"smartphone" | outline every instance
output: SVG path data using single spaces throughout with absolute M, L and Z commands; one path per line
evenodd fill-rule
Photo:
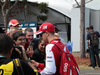
M 30 42 L 28 47 L 29 49 L 30 50 L 29 46 L 30 48 L 30 46 L 34 47 L 34 43 Z
M 30 47 L 29 49 L 30 46 L 34 47 L 34 43 L 30 42 L 28 47 L 30 52 Z M 30 61 L 30 56 L 29 59 Z
M 33 47 L 34 45 L 34 43 L 30 42 L 30 44 L 28 45 Z

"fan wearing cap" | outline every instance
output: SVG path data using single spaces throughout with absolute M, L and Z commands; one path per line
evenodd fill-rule
M 9 21 L 9 28 L 10 32 L 13 28 L 15 28 L 17 32 L 18 29 L 20 24 L 16 19 L 13 19 Z M 10 35 L 8 31 L 6 34 L 9 35 Z
M 13 19 L 9 21 L 9 29 L 13 27 L 14 27 L 18 28 L 20 24 L 16 19 Z
M 41 75 L 59 75 L 59 71 L 60 65 L 59 65 L 60 63 L 60 59 L 61 53 L 57 46 L 54 44 L 52 43 L 54 42 L 58 43 L 60 47 L 61 45 L 64 50 L 65 45 L 62 43 L 61 43 L 60 39 L 56 38 L 55 37 L 54 32 L 55 34 L 55 26 L 52 24 L 48 22 L 47 23 L 43 23 L 40 27 L 40 28 L 35 34 L 41 35 L 41 37 L 47 44 L 45 50 L 46 55 L 45 56 L 45 65 L 41 63 L 39 63 L 33 60 L 32 61 L 33 64 L 37 66 L 36 67 L 40 68 L 41 70 L 40 71 Z

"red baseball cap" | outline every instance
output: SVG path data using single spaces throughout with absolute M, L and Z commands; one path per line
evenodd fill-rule
M 15 19 L 13 19 L 9 21 L 9 27 L 12 26 L 16 26 L 21 24 Z
M 42 24 L 37 32 L 34 33 L 37 34 L 41 34 L 41 33 L 46 31 L 51 32 L 55 32 L 55 26 L 52 24 L 48 22 Z

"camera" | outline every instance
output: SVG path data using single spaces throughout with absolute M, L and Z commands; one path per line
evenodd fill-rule
M 21 59 L 20 55 L 19 54 L 15 49 L 16 48 L 20 50 L 22 55 L 22 47 L 18 46 L 14 46 L 14 48 L 12 52 L 11 59 L 13 59 L 17 58 Z
M 22 47 L 18 46 L 14 46 L 14 48 L 16 48 L 20 50 L 22 53 Z

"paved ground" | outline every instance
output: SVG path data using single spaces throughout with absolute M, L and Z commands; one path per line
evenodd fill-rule
M 100 75 L 100 68 L 96 67 L 93 71 L 93 69 L 91 69 L 91 67 L 86 66 L 88 65 L 79 65 L 80 71 L 80 75 Z
M 91 67 L 86 66 L 88 65 L 79 65 L 80 73 L 80 75 L 100 75 L 100 68 L 96 67 L 93 71 L 93 69 L 91 69 Z M 79 53 L 73 53 L 74 56 L 79 56 Z
M 100 75 L 100 69 L 94 70 L 84 70 L 80 69 L 80 75 Z

